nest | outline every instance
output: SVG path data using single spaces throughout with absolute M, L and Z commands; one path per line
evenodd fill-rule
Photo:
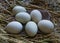
M 48 6 L 45 4 L 45 6 L 38 6 L 38 5 L 34 5 L 29 3 L 27 4 L 27 3 L 21 2 L 22 1 L 14 0 L 12 1 L 13 0 L 7 1 L 7 0 L 4 1 L 4 0 L 3 1 L 2 0 L 0 1 L 1 3 L 0 3 L 0 41 L 1 43 L 60 43 L 60 33 L 59 33 L 59 29 L 60 29 L 60 14 L 52 10 L 51 10 L 51 8 L 48 8 Z M 44 15 L 44 18 L 46 18 L 47 19 L 48 18 L 48 20 L 51 20 L 54 24 L 55 25 L 54 31 L 51 33 L 50 34 L 43 34 L 38 32 L 38 34 L 35 37 L 32 38 L 27 36 L 27 34 L 25 33 L 25 31 L 21 32 L 20 34 L 9 34 L 6 31 L 4 31 L 4 29 L 8 23 L 15 20 L 15 15 L 12 13 L 12 9 L 15 5 L 21 5 L 21 6 L 24 6 L 28 10 L 29 13 L 31 10 L 36 9 L 40 10 L 41 12 L 47 10 L 51 15 L 48 15 L 46 14 L 46 15 Z M 48 17 L 47 17 L 48 16 Z M 47 17 L 47 18 L 46 17 Z

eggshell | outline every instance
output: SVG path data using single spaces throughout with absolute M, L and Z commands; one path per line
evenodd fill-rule
M 28 35 L 29 36 L 33 37 L 34 36 L 37 34 L 38 28 L 35 22 L 31 21 L 27 23 L 25 27 L 25 30 Z
M 26 9 L 24 7 L 20 6 L 15 6 L 12 10 L 14 14 L 16 14 L 20 12 L 26 12 Z
M 9 23 L 8 24 L 5 29 L 7 32 L 12 33 L 17 33 L 21 32 L 23 28 L 22 24 L 16 21 L 13 21 Z
M 16 20 L 24 24 L 25 23 L 26 23 L 31 20 L 31 16 L 27 13 L 25 12 L 21 12 L 17 14 L 15 18 L 16 18 Z
M 38 10 L 33 10 L 31 13 L 32 20 L 37 23 L 42 19 L 42 15 L 40 11 Z
M 38 24 L 39 29 L 43 32 L 46 33 L 51 33 L 54 28 L 54 25 L 51 21 L 47 20 L 41 20 Z

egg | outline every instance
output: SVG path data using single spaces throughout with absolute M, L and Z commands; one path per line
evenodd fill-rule
M 13 13 L 16 14 L 20 12 L 26 12 L 26 9 L 24 7 L 20 6 L 15 6 L 12 10 Z
M 17 14 L 15 18 L 16 18 L 16 20 L 24 24 L 31 20 L 31 16 L 26 12 L 21 12 Z
M 54 24 L 49 20 L 41 20 L 38 24 L 39 29 L 43 32 L 46 33 L 51 33 L 52 32 L 54 28 Z
M 30 21 L 26 24 L 25 29 L 25 30 L 28 35 L 28 36 L 33 37 L 37 34 L 38 28 L 35 22 L 31 21 Z
M 23 28 L 23 25 L 20 23 L 16 21 L 13 21 L 9 23 L 8 24 L 5 29 L 8 33 L 15 33 L 13 34 L 21 32 Z
M 42 15 L 40 11 L 38 10 L 32 10 L 30 14 L 32 18 L 33 21 L 37 23 L 42 19 Z

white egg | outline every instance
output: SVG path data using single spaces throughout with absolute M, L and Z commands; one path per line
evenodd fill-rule
M 40 11 L 38 10 L 33 10 L 31 13 L 32 20 L 37 23 L 42 19 L 42 15 Z
M 54 25 L 51 21 L 47 20 L 41 20 L 38 24 L 39 29 L 43 32 L 46 33 L 51 33 L 54 28 Z
M 24 24 L 25 23 L 31 20 L 31 16 L 27 13 L 25 12 L 21 12 L 17 14 L 15 18 L 16 18 L 16 20 Z
M 14 21 L 10 22 L 6 27 L 5 30 L 10 33 L 17 33 L 21 32 L 23 28 L 22 24 L 16 21 Z
M 13 11 L 14 14 L 16 14 L 20 12 L 26 12 L 26 9 L 24 7 L 20 6 L 15 6 L 12 11 Z
M 33 37 L 34 36 L 37 34 L 38 28 L 35 22 L 30 21 L 30 22 L 27 23 L 25 27 L 25 30 L 28 35 L 29 36 Z

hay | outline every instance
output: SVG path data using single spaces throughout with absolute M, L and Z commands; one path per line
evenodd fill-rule
M 60 35 L 59 31 L 60 27 L 59 28 L 60 24 L 60 14 L 55 11 L 51 10 L 51 8 L 47 7 L 49 6 L 45 4 L 45 6 L 40 6 L 28 3 L 29 4 L 16 0 L 11 1 L 13 0 L 6 1 L 8 0 L 2 0 L 4 1 L 1 0 L 0 3 L 1 1 L 0 6 L 0 43 L 60 43 Z M 34 9 L 39 9 L 46 10 L 47 8 L 47 11 L 51 13 L 52 16 L 51 17 L 52 22 L 54 23 L 55 27 L 54 31 L 50 34 L 45 35 L 40 33 L 38 33 L 35 37 L 31 38 L 26 35 L 25 31 L 24 31 L 20 34 L 9 34 L 5 31 L 4 30 L 6 25 L 10 22 L 15 20 L 14 16 L 16 15 L 13 15 L 12 10 L 12 8 L 16 5 L 20 5 L 25 7 L 28 11 Z M 41 4 L 42 4 L 42 3 L 41 2 Z

